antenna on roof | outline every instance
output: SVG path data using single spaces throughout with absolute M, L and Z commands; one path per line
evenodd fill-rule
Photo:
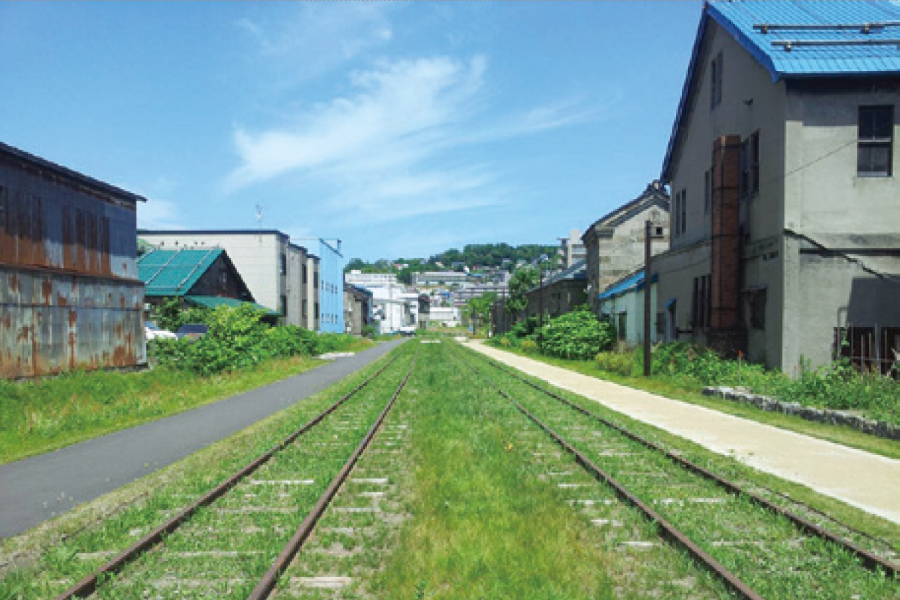
M 258 234 L 261 235 L 262 231 L 263 209 L 260 204 L 255 205 L 256 210 L 255 217 L 257 222 Z

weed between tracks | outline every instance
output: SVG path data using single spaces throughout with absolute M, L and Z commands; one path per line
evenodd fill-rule
M 578 469 L 569 459 L 536 456 L 548 451 L 530 423 L 494 391 L 477 382 L 471 372 L 450 356 L 447 343 L 423 348 L 426 364 L 409 385 L 419 394 L 414 406 L 413 459 L 415 467 L 409 501 L 414 517 L 401 532 L 396 549 L 371 586 L 378 598 L 450 598 L 454 599 L 509 598 L 571 599 L 637 597 L 651 589 L 661 597 L 684 598 L 684 583 L 698 591 L 697 597 L 717 596 L 691 577 L 705 576 L 675 553 L 656 547 L 665 558 L 658 564 L 645 564 L 643 550 L 623 551 L 590 518 L 601 510 L 573 505 L 571 492 L 550 479 L 554 471 Z
M 789 521 L 753 504 L 745 497 L 733 497 L 716 485 L 689 473 L 662 455 L 628 439 L 590 417 L 582 415 L 507 375 L 495 370 L 484 372 L 497 381 L 522 403 L 638 496 L 648 502 L 665 518 L 697 542 L 710 554 L 766 598 L 900 598 L 900 584 L 885 579 L 862 568 L 854 557 L 825 541 L 806 537 Z M 734 468 L 724 476 L 733 478 L 743 470 Z M 596 413 L 602 412 L 599 406 L 593 405 L 588 409 Z M 710 466 L 715 471 L 722 473 L 721 465 Z M 856 539 L 857 543 L 867 545 L 868 540 Z M 882 546 L 875 551 L 889 550 Z

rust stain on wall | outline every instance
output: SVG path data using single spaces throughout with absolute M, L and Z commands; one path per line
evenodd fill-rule
M 145 359 L 142 309 L 143 305 L 143 285 L 139 282 L 118 281 L 64 274 L 0 267 L 0 281 L 15 282 L 18 290 L 32 289 L 40 295 L 32 299 L 32 293 L 0 295 L 0 378 L 18 378 L 57 373 L 78 368 L 92 369 L 136 366 Z M 119 297 L 119 302 L 104 302 Z

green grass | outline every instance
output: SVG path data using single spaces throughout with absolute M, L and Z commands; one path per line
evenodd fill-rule
M 706 407 L 725 413 L 750 419 L 755 421 L 888 457 L 900 460 L 900 442 L 867 434 L 849 427 L 806 420 L 798 416 L 766 411 L 753 406 L 704 395 L 694 386 L 656 376 L 645 378 L 641 376 L 629 376 L 607 371 L 600 371 L 595 360 L 570 360 L 551 357 L 534 353 L 525 353 L 515 348 L 501 347 L 499 349 L 585 375 L 646 391 L 665 397 Z
M 11 462 L 174 414 L 206 404 L 304 372 L 323 363 L 307 357 L 270 360 L 255 367 L 209 376 L 201 376 L 187 371 L 163 368 L 129 373 L 108 371 L 78 372 L 33 382 L 0 381 L 0 464 Z M 369 340 L 358 340 L 350 350 L 357 351 L 374 345 Z
M 503 373 L 482 367 L 482 372 L 496 381 L 552 428 L 571 441 L 614 477 L 659 511 L 663 517 L 679 528 L 766 598 L 847 598 L 859 593 L 860 597 L 900 598 L 900 587 L 860 567 L 852 555 L 838 551 L 832 544 L 816 540 L 805 540 L 801 550 L 796 540 L 801 535 L 791 523 L 752 503 L 747 498 L 733 496 L 715 484 L 683 469 L 659 453 L 602 426 L 594 419 L 581 414 Z M 588 429 L 603 435 L 580 435 Z M 817 562 L 828 565 L 827 571 L 817 567 Z M 693 502 L 694 497 L 704 499 L 702 503 Z M 723 540 L 731 543 L 724 545 L 715 544 Z
M 388 360 L 384 356 L 375 363 L 317 394 L 181 461 L 21 535 L 0 541 L 0 599 L 49 598 L 61 593 L 66 587 L 85 576 L 108 559 L 111 552 L 121 551 L 150 530 L 244 465 L 264 452 L 351 389 Z M 208 508 L 200 512 L 199 519 L 210 519 Z M 246 536 L 233 536 L 236 544 L 242 544 Z M 185 543 L 182 536 L 169 538 L 175 543 Z M 259 527 L 274 527 L 272 523 L 260 522 Z
M 606 572 L 607 557 L 590 539 L 587 525 L 556 495 L 554 487 L 539 480 L 529 468 L 527 452 L 509 446 L 519 429 L 526 425 L 510 406 L 502 403 L 491 391 L 470 384 L 471 376 L 449 361 L 444 344 L 421 345 L 420 365 L 407 390 L 418 398 L 414 406 L 413 459 L 415 469 L 410 493 L 413 518 L 406 526 L 389 561 L 373 587 L 384 598 L 450 598 L 457 599 L 508 598 L 584 599 L 613 598 L 613 581 Z
M 686 458 L 725 476 L 744 482 L 756 484 L 788 495 L 795 500 L 806 504 L 847 525 L 887 542 L 900 552 L 900 528 L 896 524 L 872 515 L 832 498 L 817 493 L 809 488 L 751 468 L 729 457 L 714 453 L 701 446 L 653 426 L 628 417 L 609 409 L 598 403 L 554 387 L 541 380 L 523 375 L 544 388 L 553 389 L 561 395 L 597 415 L 607 419 L 668 448 L 677 450 Z M 864 434 L 848 428 L 811 422 L 793 416 L 767 412 L 749 406 L 718 400 L 696 393 L 673 387 L 669 382 L 610 374 L 608 379 L 617 383 L 648 391 L 783 428 L 859 448 L 894 458 L 900 457 L 899 443 Z M 537 355 L 527 355 L 533 359 L 602 379 L 592 361 L 570 361 Z

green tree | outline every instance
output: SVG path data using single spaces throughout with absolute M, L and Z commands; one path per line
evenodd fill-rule
M 506 303 L 506 311 L 513 315 L 523 314 L 527 306 L 527 300 L 525 293 L 539 284 L 540 278 L 540 273 L 538 269 L 530 265 L 526 265 L 516 270 L 513 274 L 509 282 L 509 297 Z
M 463 310 L 464 316 L 473 324 L 473 328 L 480 327 L 490 323 L 491 313 L 491 309 L 498 295 L 492 292 L 470 299 L 466 304 Z

